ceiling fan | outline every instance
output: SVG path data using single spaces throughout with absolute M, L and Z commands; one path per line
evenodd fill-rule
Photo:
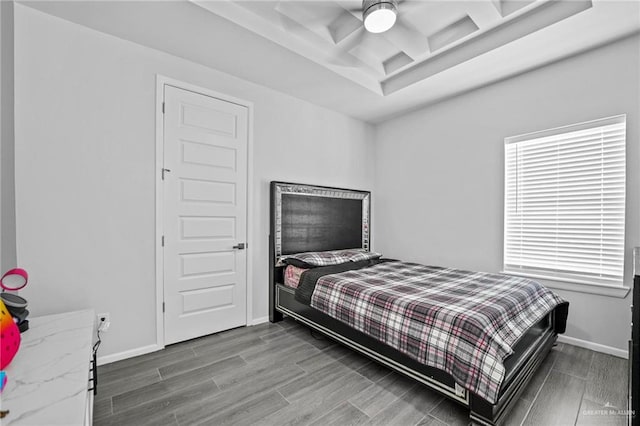
M 344 4 L 347 0 L 337 0 L 334 4 L 339 4 L 348 19 L 341 15 L 330 23 L 327 27 L 335 44 L 335 48 L 326 60 L 334 65 L 351 67 L 363 64 L 349 52 L 362 43 L 365 37 L 377 37 L 383 33 L 385 39 L 414 59 L 429 51 L 427 38 L 404 19 L 416 8 L 424 5 L 424 2 L 407 0 L 363 0 L 359 7 L 352 7 Z M 315 26 L 319 23 L 326 25 L 326 18 L 319 18 L 327 9 L 318 10 L 311 7 L 328 6 L 333 2 L 305 3 L 310 6 L 300 8 L 296 5 L 303 3 L 280 0 L 277 4 L 275 9 L 284 16 L 295 21 L 300 25 L 308 25 Z M 285 20 L 281 23 L 288 31 L 297 32 L 298 27 L 289 25 L 289 21 Z M 362 21 L 359 25 L 355 18 Z
M 362 9 L 363 19 L 363 23 L 366 30 L 372 33 L 381 33 L 387 31 L 393 27 L 397 19 L 398 7 L 398 2 L 395 0 L 363 0 Z
M 398 0 L 363 0 L 361 8 L 346 9 L 354 15 L 362 18 L 363 25 L 348 37 L 336 43 L 339 48 L 334 58 L 336 63 L 349 66 L 353 64 L 352 60 L 344 59 L 349 57 L 349 51 L 362 42 L 363 38 L 369 34 L 373 35 L 385 33 L 385 38 L 414 59 L 429 51 L 429 47 L 427 39 L 424 35 L 410 25 L 405 18 L 414 9 L 425 4 L 418 1 Z

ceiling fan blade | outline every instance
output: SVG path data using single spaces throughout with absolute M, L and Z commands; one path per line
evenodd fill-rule
M 341 51 L 348 52 L 361 43 L 368 32 L 363 28 L 365 27 L 361 27 L 355 31 L 351 34 L 343 39 L 340 43 L 337 44 Z
M 345 10 L 361 18 L 362 16 L 362 1 L 346 0 L 335 0 L 333 1 Z
M 349 53 L 352 49 L 359 45 L 367 34 L 367 33 L 362 26 L 361 28 L 355 31 L 350 35 L 341 41 L 337 46 L 334 53 L 327 58 L 328 62 L 340 66 L 346 66 L 353 67 L 362 65 L 362 62 Z
M 400 16 L 393 27 L 385 34 L 387 39 L 395 46 L 406 53 L 410 58 L 416 59 L 430 52 L 429 44 L 427 37 L 403 21 L 402 16 Z
M 348 67 L 362 66 L 362 62 L 348 52 L 359 44 L 365 35 L 360 21 L 352 16 L 349 12 L 345 11 L 336 18 L 335 13 L 335 4 L 331 10 L 323 9 L 314 9 L 315 3 L 294 2 L 282 0 L 277 2 L 274 9 L 279 15 L 282 28 L 289 33 L 305 37 L 309 37 L 323 31 L 327 31 L 333 42 L 327 49 L 328 53 L 324 60 L 335 66 Z M 325 5 L 331 5 L 328 1 Z
M 341 13 L 326 26 L 334 43 L 338 44 L 355 32 L 362 28 L 362 22 L 358 19 L 354 17 L 351 13 L 345 11 Z

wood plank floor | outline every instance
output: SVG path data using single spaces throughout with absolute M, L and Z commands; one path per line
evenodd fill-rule
M 290 425 L 468 425 L 468 413 L 464 408 L 439 396 L 427 388 L 318 335 L 291 320 L 286 320 L 281 323 L 244 327 L 170 346 L 158 352 L 99 367 L 99 387 L 94 406 L 94 422 L 95 426 L 114 425 Z M 626 418 L 615 410 L 626 408 L 626 360 L 559 343 L 551 352 L 519 400 L 507 421 L 508 425 L 625 425 Z

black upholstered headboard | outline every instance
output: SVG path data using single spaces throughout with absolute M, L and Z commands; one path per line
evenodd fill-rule
M 273 254 L 271 266 L 279 266 L 283 255 L 311 251 L 321 251 L 354 248 L 363 248 L 368 250 L 370 245 L 370 192 L 363 191 L 273 181 L 271 185 L 271 247 Z
M 272 181 L 270 189 L 269 277 L 270 281 L 269 300 L 269 319 L 274 322 L 283 315 L 276 311 L 276 284 L 283 282 L 283 269 L 282 258 L 289 254 L 313 251 L 322 251 L 355 248 L 370 249 L 370 192 L 364 191 Z

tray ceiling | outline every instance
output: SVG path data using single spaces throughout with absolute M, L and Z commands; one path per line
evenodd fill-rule
M 316 1 L 294 0 L 233 1 L 227 0 L 115 1 L 29 1 L 18 3 L 145 46 L 172 54 L 366 121 L 375 122 L 523 73 L 640 32 L 640 2 L 635 0 L 475 0 L 465 1 L 443 0 L 400 0 L 397 25 L 386 33 L 374 34 L 363 31 L 360 0 L 334 0 Z
M 191 0 L 196 4 L 209 11 L 224 17 L 319 64 L 382 96 L 388 95 L 471 59 L 501 47 L 523 37 L 569 18 L 592 7 L 592 0 L 539 0 L 433 1 L 405 0 L 399 2 L 397 23 L 391 30 L 378 34 L 368 33 L 362 25 L 362 2 L 357 0 L 295 1 L 213 1 Z

